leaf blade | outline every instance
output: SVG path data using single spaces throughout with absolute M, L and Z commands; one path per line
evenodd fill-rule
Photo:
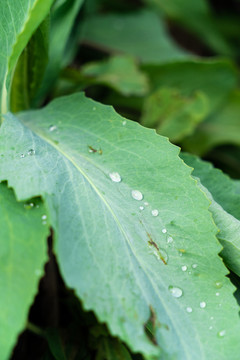
M 177 148 L 169 144 L 166 138 L 158 136 L 154 132 L 122 118 L 110 108 L 87 99 L 80 93 L 54 101 L 45 109 L 20 115 L 21 122 L 9 114 L 1 129 L 0 142 L 4 160 L 0 165 L 0 174 L 6 177 L 21 199 L 40 192 L 47 204 L 57 239 L 56 250 L 62 273 L 68 286 L 74 288 L 78 297 L 82 299 L 85 309 L 93 309 L 101 322 L 107 322 L 112 334 L 118 336 L 130 346 L 133 351 L 141 351 L 147 358 L 157 354 L 160 358 L 201 359 L 215 357 L 217 348 L 219 358 L 225 359 L 239 344 L 237 337 L 238 319 L 238 308 L 232 296 L 234 288 L 226 277 L 226 270 L 217 255 L 221 249 L 215 237 L 216 230 L 208 211 L 209 202 L 190 177 L 190 169 L 179 160 Z M 150 305 L 156 315 L 156 340 L 160 346 L 153 345 L 145 334 L 144 327 L 150 315 Z M 215 293 L 215 283 L 220 278 L 223 285 L 221 296 L 228 299 L 220 308 Z M 10 151 L 5 139 L 5 130 L 11 136 L 10 143 L 16 143 L 15 137 L 22 140 Z M 18 157 L 24 149 L 35 149 L 35 156 Z M 121 175 L 123 181 L 113 182 L 109 174 L 116 171 Z M 13 175 L 13 171 L 20 174 L 24 172 L 25 182 L 18 181 Z M 208 330 L 210 315 L 215 317 L 214 331 Z M 132 195 L 132 190 L 139 190 L 144 195 L 144 200 L 136 200 L 139 194 Z M 225 328 L 228 335 L 219 340 L 217 333 Z M 56 132 L 48 130 L 51 123 L 57 126 Z M 190 273 L 182 271 L 183 264 L 188 267 Z M 154 209 L 159 211 L 158 216 L 151 214 Z M 173 237 L 173 244 L 167 242 L 169 236 Z M 141 213 L 140 205 L 146 207 Z M 186 311 L 191 306 L 192 313 Z M 209 266 L 209 257 L 213 260 Z M 197 263 L 197 268 L 191 267 Z M 206 306 L 199 305 L 206 302 Z

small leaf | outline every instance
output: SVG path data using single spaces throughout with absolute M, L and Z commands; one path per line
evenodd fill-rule
M 159 134 L 169 137 L 170 140 L 174 142 L 179 141 L 187 135 L 191 134 L 194 130 L 199 122 L 203 120 L 208 111 L 208 100 L 202 92 L 197 92 L 191 96 L 183 96 L 178 90 L 170 88 L 160 88 L 147 97 L 144 103 L 141 123 L 146 126 L 155 128 Z
M 3 55 L 0 60 L 0 113 L 5 113 L 9 108 L 10 95 L 9 92 L 11 82 L 15 66 L 21 53 L 26 46 L 31 36 L 46 16 L 49 10 L 53 0 L 14 0 L 10 1 L 0 1 L 0 11 L 1 25 L 2 27 L 0 31 L 0 48 Z
M 184 146 L 187 151 L 190 150 L 198 154 L 204 154 L 213 148 L 219 145 L 226 144 L 233 144 L 239 146 L 240 144 L 239 120 L 240 112 L 240 90 L 234 90 L 229 96 L 223 104 L 210 116 L 201 124 L 198 126 L 195 133 L 184 141 Z
M 47 224 L 43 224 L 42 216 L 46 214 L 46 210 L 39 199 L 35 199 L 28 202 L 17 202 L 11 190 L 7 188 L 6 184 L 0 183 L 0 253 L 0 294 L 0 352 L 2 360 L 8 360 L 19 334 L 25 327 L 28 315 L 29 308 L 37 292 L 39 279 L 44 273 L 43 267 L 47 259 L 47 244 L 46 239 L 48 235 L 49 231 Z
M 147 93 L 148 89 L 148 83 L 146 75 L 139 71 L 135 62 L 133 58 L 128 56 L 115 56 L 101 62 L 89 63 L 84 66 L 81 71 L 82 75 L 91 80 L 91 84 L 103 84 L 112 87 L 113 89 L 126 96 L 132 95 L 141 96 Z

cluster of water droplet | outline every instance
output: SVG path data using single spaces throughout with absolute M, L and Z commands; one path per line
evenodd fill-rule
M 166 252 L 162 249 L 157 246 L 153 241 L 148 241 L 151 253 L 155 255 L 158 260 L 162 260 L 166 264 L 168 260 L 168 256 Z M 171 285 L 168 288 L 169 291 L 174 298 L 181 298 L 183 295 L 183 291 L 180 287 Z M 131 193 L 132 198 L 137 201 L 142 201 L 144 197 L 140 190 L 133 189 Z M 123 180 L 118 172 L 109 173 L 109 178 L 114 182 L 119 183 Z M 207 302 L 203 300 L 199 302 L 199 308 L 203 310 L 207 307 Z M 172 236 L 167 236 L 166 242 L 168 247 L 174 242 Z M 156 209 L 151 210 L 151 215 L 156 218 L 159 214 L 159 211 Z M 222 330 L 217 333 L 217 336 L 220 338 L 225 336 L 226 332 L 225 330 Z M 189 266 L 184 263 L 181 267 L 182 272 L 187 272 Z M 186 307 L 186 312 L 190 314 L 193 313 L 193 309 L 190 305 Z M 218 289 L 222 288 L 222 283 L 217 281 L 215 284 Z M 194 271 L 199 265 L 195 263 L 190 266 Z M 184 249 L 179 249 L 179 255 L 182 256 L 185 251 Z M 144 206 L 140 204 L 139 208 L 140 212 L 144 210 Z M 162 231 L 163 235 L 167 233 L 167 229 L 163 227 Z M 149 206 L 149 202 L 144 202 L 145 207 Z M 209 328 L 209 331 L 213 329 L 212 324 Z M 219 296 L 221 294 L 218 292 L 216 292 L 216 296 Z M 188 271 L 189 276 L 193 271 Z M 213 316 L 209 319 L 213 320 Z

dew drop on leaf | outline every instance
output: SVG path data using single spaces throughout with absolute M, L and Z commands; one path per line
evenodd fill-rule
M 218 292 L 216 292 L 216 296 L 219 296 L 221 294 Z
M 25 209 L 29 210 L 33 208 L 34 207 L 34 203 L 25 203 L 24 206 Z
M 21 153 L 20 158 L 24 158 L 25 156 L 26 155 L 22 154 Z
M 57 126 L 55 125 L 50 125 L 48 129 L 51 133 L 52 132 L 56 130 L 57 130 Z
M 124 120 L 123 122 L 122 120 L 122 125 L 125 126 L 126 124 L 126 120 Z
M 35 150 L 33 149 L 29 149 L 27 154 L 30 156 L 36 155 L 35 154 Z
M 219 281 L 215 282 L 216 289 L 217 288 L 219 289 L 222 288 L 223 285 L 222 282 Z
M 164 228 L 163 230 L 162 228 L 162 233 L 164 233 L 164 235 L 167 231 L 168 230 Z
M 133 198 L 134 199 L 139 201 L 143 199 L 143 194 L 138 190 L 132 190 L 131 194 Z
M 155 209 L 151 211 L 153 217 L 154 215 L 154 217 L 158 216 L 159 213 L 157 209 Z
M 183 268 L 181 268 L 184 273 L 187 269 L 187 266 L 185 265 L 183 266 L 181 267 Z
M 109 177 L 110 177 L 112 181 L 117 183 L 121 182 L 122 179 L 121 178 L 120 174 L 117 172 L 111 172 L 113 173 L 109 173 Z
M 191 307 L 187 307 L 186 310 L 189 314 L 190 313 L 193 311 Z
M 143 208 L 145 207 L 141 206 L 139 208 L 141 211 L 145 209 Z
M 170 235 L 167 239 L 167 242 L 168 244 L 173 242 L 173 239 Z
M 42 215 L 42 220 L 46 220 L 47 219 L 47 215 Z
M 168 288 L 173 297 L 178 298 L 180 298 L 183 294 L 183 293 L 182 289 L 178 288 L 179 287 L 169 286 L 169 288 Z
M 148 202 L 144 202 L 144 205 L 147 206 L 150 204 Z
M 222 330 L 217 333 L 218 337 L 222 338 L 223 337 L 225 336 L 226 332 L 225 330 Z
M 205 308 L 206 306 L 206 302 L 202 301 L 204 302 L 200 302 L 200 308 Z
M 193 264 L 192 267 L 193 269 L 197 268 L 197 264 Z

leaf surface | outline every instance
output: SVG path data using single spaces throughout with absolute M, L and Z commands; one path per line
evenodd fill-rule
M 215 237 L 216 229 L 208 210 L 209 202 L 190 176 L 190 170 L 178 157 L 178 148 L 170 144 L 166 138 L 158 136 L 154 131 L 122 118 L 111 109 L 86 98 L 81 93 L 55 100 L 42 110 L 20 114 L 18 118 L 8 113 L 1 128 L 0 137 L 0 150 L 3 155 L 0 165 L 0 175 L 13 187 L 19 199 L 25 199 L 41 194 L 47 206 L 56 238 L 55 250 L 64 280 L 69 287 L 74 289 L 86 309 L 93 309 L 100 322 L 106 322 L 112 334 L 121 338 L 135 352 L 140 352 L 148 358 L 157 355 L 159 359 L 193 359 L 200 360 L 213 358 L 238 360 L 240 345 L 238 337 L 239 329 L 238 307 L 232 295 L 234 288 L 226 277 L 226 269 L 217 254 L 221 249 Z M 144 328 L 151 314 L 154 320 L 154 343 L 147 337 Z M 220 300 L 215 294 L 218 282 L 222 284 Z
M 53 0 L 5 0 L 0 2 L 0 16 L 1 20 L 0 35 L 0 47 L 1 51 L 0 64 L 0 113 L 4 113 L 8 110 L 10 98 L 9 95 L 9 90 L 14 69 L 21 53 L 27 44 L 31 36 L 46 16 L 49 10 Z
M 25 327 L 28 315 L 29 308 L 37 292 L 39 279 L 44 272 L 43 267 L 47 259 L 47 244 L 46 239 L 48 235 L 49 231 L 47 224 L 43 223 L 42 216 L 46 215 L 46 210 L 39 199 L 35 199 L 31 202 L 27 203 L 17 202 L 14 196 L 13 191 L 7 188 L 6 184 L 0 182 L 0 240 L 1 244 L 0 249 L 0 307 L 0 356 L 2 360 L 8 360 L 19 334 Z M 34 202 L 35 206 L 31 206 Z

